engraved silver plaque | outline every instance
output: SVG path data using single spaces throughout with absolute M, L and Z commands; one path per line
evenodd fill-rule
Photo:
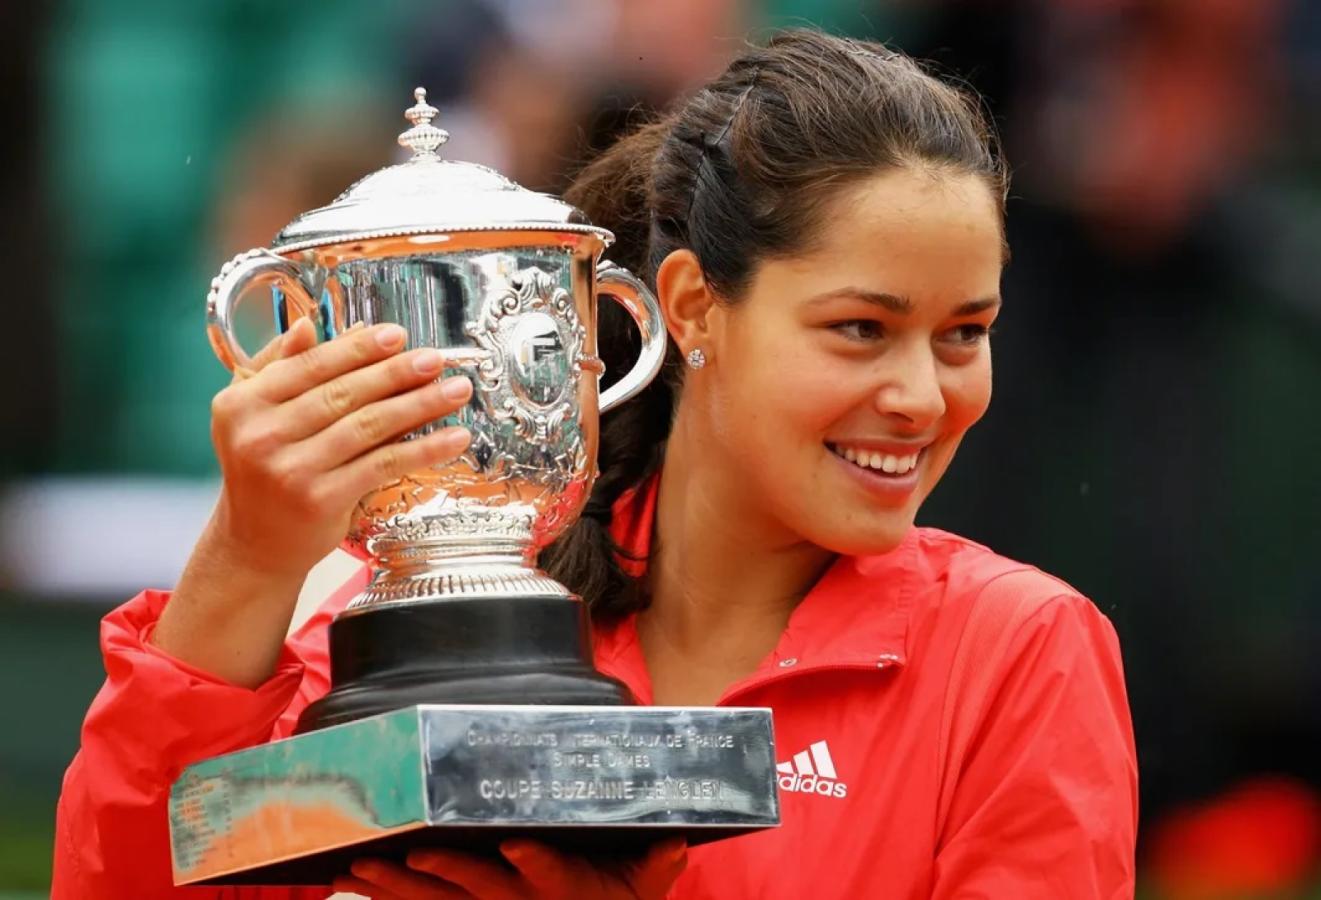
M 502 839 L 518 834 L 582 853 L 628 854 L 668 835 L 683 834 L 691 844 L 774 826 L 779 821 L 769 709 L 482 706 L 416 706 L 209 760 L 188 768 L 172 789 L 170 800 L 171 843 L 176 884 L 326 884 L 360 855 L 400 859 L 413 847 L 456 846 L 472 852 L 492 851 Z M 372 766 L 362 765 L 366 749 L 372 752 Z

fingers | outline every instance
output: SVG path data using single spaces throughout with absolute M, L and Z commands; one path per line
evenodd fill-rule
M 380 886 L 353 876 L 340 876 L 332 880 L 331 889 L 337 893 L 347 893 L 365 897 L 369 900 L 403 900 L 399 895 L 385 891 Z
M 275 360 L 266 367 L 254 384 L 260 382 L 259 393 L 267 402 L 280 403 L 292 399 L 341 375 L 394 355 L 404 348 L 406 333 L 400 325 L 382 324 L 346 332 L 333 340 L 315 345 L 289 358 Z
M 408 867 L 452 883 L 465 891 L 464 896 L 470 894 L 485 900 L 522 900 L 527 896 L 518 873 L 512 871 L 502 864 L 483 859 L 458 851 L 432 849 L 411 852 L 407 858 Z
M 634 900 L 633 894 L 624 882 L 610 870 L 601 869 L 584 859 L 556 851 L 538 842 L 525 840 L 505 841 L 500 848 L 503 855 L 517 869 L 525 884 L 533 888 L 533 896 L 550 900 L 622 900 Z
M 583 858 L 561 853 L 535 841 L 511 840 L 501 844 L 501 852 L 537 892 L 537 896 L 551 898 L 636 898 L 640 900 L 662 900 L 686 865 L 686 842 L 681 838 L 664 841 L 654 846 L 642 861 L 621 866 L 611 865 L 603 867 Z
M 467 430 L 457 426 L 442 429 L 414 440 L 388 443 L 326 474 L 323 479 L 325 494 L 338 498 L 348 498 L 350 502 L 390 482 L 435 465 L 450 462 L 467 448 L 471 438 Z
M 579 880 L 578 860 L 559 853 L 539 843 L 532 841 L 513 840 L 504 842 L 500 848 L 502 854 L 516 868 L 526 881 L 544 893 L 556 895 L 567 885 Z
M 358 457 L 391 440 L 456 412 L 471 395 L 471 383 L 460 377 L 437 384 L 429 384 L 406 393 L 370 404 L 333 422 L 324 431 L 309 438 L 295 452 L 308 455 L 317 470 L 328 470 Z
M 375 900 L 473 900 L 473 895 L 463 888 L 440 877 L 376 859 L 365 859 L 354 862 L 350 867 L 352 875 L 336 879 L 333 886 L 337 889 L 362 894 Z
M 371 445 L 414 427 L 419 423 L 402 428 L 390 428 L 385 421 L 375 421 L 382 414 L 380 409 L 373 410 L 370 404 L 432 382 L 442 372 L 445 362 L 441 350 L 425 348 L 394 356 L 345 374 L 317 386 L 289 402 L 281 417 L 287 422 L 286 440 L 297 440 L 313 435 L 357 412 L 366 415 L 370 409 L 373 423 L 382 433 Z M 464 377 L 449 380 L 448 393 L 442 392 L 453 404 L 433 417 L 450 414 L 471 395 L 471 386 Z M 433 393 L 434 398 L 439 401 L 442 395 Z
M 307 350 L 317 343 L 317 335 L 312 320 L 306 317 L 301 317 L 294 322 L 284 336 L 284 340 L 277 345 L 269 358 L 263 359 L 263 353 L 259 352 L 254 361 L 257 371 L 277 359 L 287 359 Z M 349 330 L 363 327 L 360 323 Z
M 251 378 L 275 360 L 289 358 L 309 349 L 316 344 L 315 330 L 310 320 L 304 317 L 295 321 L 288 331 L 278 335 L 265 345 L 251 361 L 249 366 L 236 365 L 234 369 L 234 380 L 239 381 Z
M 627 880 L 640 900 L 651 900 L 665 897 L 675 881 L 687 866 L 687 852 L 686 841 L 681 837 L 660 842 L 652 847 L 642 861 L 636 864 Z

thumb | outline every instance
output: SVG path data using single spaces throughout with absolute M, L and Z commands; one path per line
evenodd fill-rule
M 250 366 L 235 366 L 235 377 L 239 380 L 251 377 L 275 360 L 291 358 L 305 351 L 316 343 L 316 334 L 311 322 L 305 316 L 296 320 L 287 331 L 275 337 L 268 343 L 253 357 Z
M 305 316 L 296 320 L 285 334 L 285 339 L 279 346 L 279 359 L 286 359 L 305 351 L 317 343 L 317 331 L 312 319 Z M 350 331 L 363 327 L 361 322 L 347 330 Z
M 635 865 L 628 878 L 628 882 L 640 900 L 662 900 L 668 893 L 674 882 L 687 866 L 687 846 L 684 838 L 671 838 L 654 845 L 643 859 Z
M 573 884 L 582 873 L 577 871 L 577 860 L 559 853 L 535 841 L 519 840 L 509 840 L 501 844 L 500 851 L 530 885 L 554 897 Z

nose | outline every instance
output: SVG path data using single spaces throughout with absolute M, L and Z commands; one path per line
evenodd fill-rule
M 886 367 L 883 380 L 875 395 L 876 410 L 902 427 L 917 431 L 924 430 L 942 417 L 947 409 L 940 381 L 939 363 L 929 347 L 911 347 L 910 352 L 887 354 Z

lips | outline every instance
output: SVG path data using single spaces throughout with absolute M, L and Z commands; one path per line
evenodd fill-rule
M 842 472 L 876 502 L 885 507 L 901 507 L 908 503 L 921 484 L 922 463 L 928 444 L 871 441 L 866 442 L 839 441 L 825 444 L 831 456 L 837 460 Z

